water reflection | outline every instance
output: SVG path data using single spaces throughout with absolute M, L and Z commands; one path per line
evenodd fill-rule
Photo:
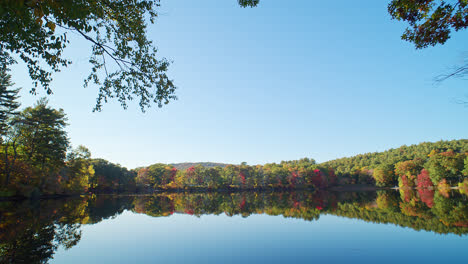
M 98 223 L 106 219 L 116 217 L 126 210 L 139 214 L 144 214 L 154 217 L 166 217 L 176 213 L 197 216 L 208 214 L 233 216 L 238 215 L 245 217 L 255 214 L 280 215 L 310 221 L 318 220 L 320 216 L 326 214 L 358 219 L 376 223 L 389 223 L 418 230 L 425 230 L 443 234 L 451 233 L 461 235 L 468 235 L 468 208 L 467 197 L 455 191 L 451 192 L 441 193 L 430 190 L 410 190 L 367 192 L 263 192 L 217 193 L 165 193 L 148 196 L 95 196 L 72 199 L 14 202 L 0 202 L 0 263 L 47 263 L 59 247 L 67 249 L 78 244 L 82 235 L 80 226 Z

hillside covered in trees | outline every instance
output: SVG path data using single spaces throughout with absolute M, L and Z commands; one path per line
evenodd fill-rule
M 370 153 L 339 159 L 318 164 L 312 159 L 305 158 L 297 161 L 283 161 L 279 164 L 275 163 L 251 166 L 244 163 L 239 165 L 228 165 L 224 167 L 206 167 L 201 164 L 181 170 L 172 165 L 156 164 L 138 170 L 136 181 L 137 185 L 141 187 L 164 189 L 191 189 L 196 188 L 221 189 L 263 189 L 267 188 L 280 189 L 294 189 L 301 188 L 308 189 L 317 188 L 322 189 L 337 185 L 374 185 L 380 187 L 391 187 L 398 185 L 402 188 L 433 188 L 437 186 L 441 188 L 452 186 L 466 186 L 468 182 L 468 140 L 443 141 L 406 146 L 382 152 Z
M 428 187 L 443 182 L 455 185 L 463 181 L 468 175 L 468 139 L 460 139 L 462 140 L 440 141 L 434 143 L 426 142 L 416 145 L 406 146 L 381 152 L 363 154 L 352 157 L 339 159 L 326 162 L 321 165 L 333 168 L 340 179 L 340 183 L 352 184 L 357 183 L 366 183 L 375 184 L 379 186 L 390 186 L 394 185 L 414 187 Z

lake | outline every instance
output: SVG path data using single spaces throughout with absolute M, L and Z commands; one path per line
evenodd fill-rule
M 98 195 L 68 199 L 53 199 L 37 201 L 0 202 L 0 263 L 292 263 L 341 263 L 345 262 L 374 263 L 403 263 L 416 262 L 433 263 L 464 262 L 468 257 L 468 197 L 454 190 L 448 193 L 441 193 L 428 190 L 398 190 L 363 192 L 256 192 L 222 193 L 163 193 L 151 195 L 127 196 Z

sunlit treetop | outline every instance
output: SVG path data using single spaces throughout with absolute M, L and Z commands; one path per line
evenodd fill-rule
M 238 0 L 239 5 L 243 7 L 256 7 L 258 4 L 260 0 Z
M 402 36 L 402 39 L 412 42 L 417 49 L 425 48 L 429 46 L 434 46 L 438 44 L 444 44 L 450 37 L 452 30 L 456 31 L 468 28 L 468 0 L 447 1 L 425 0 L 392 0 L 388 6 L 388 10 L 393 19 L 402 20 L 408 22 L 409 26 Z
M 157 51 L 152 42 L 146 36 L 146 20 L 153 24 L 157 15 L 155 10 L 159 5 L 159 0 L 152 1 L 140 0 L 31 0 L 22 1 L 14 0 L 1 0 L 0 5 L 0 49 L 11 55 L 15 54 L 25 62 L 27 66 L 34 85 L 31 91 L 34 95 L 39 87 L 43 87 L 48 94 L 52 93 L 51 84 L 53 74 L 72 62 L 63 57 L 63 52 L 69 42 L 68 34 L 73 33 L 86 39 L 92 46 L 92 51 L 89 58 L 92 68 L 84 83 L 85 87 L 93 83 L 99 90 L 94 110 L 101 110 L 102 104 L 115 97 L 125 109 L 128 101 L 139 98 L 139 105 L 143 111 L 154 103 L 160 107 L 177 98 L 175 94 L 176 87 L 166 74 L 169 64 L 165 58 L 157 58 Z

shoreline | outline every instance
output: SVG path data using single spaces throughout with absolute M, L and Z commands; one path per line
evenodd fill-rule
M 368 192 L 382 190 L 393 190 L 397 191 L 401 189 L 399 186 L 389 187 L 381 187 L 369 185 L 341 185 L 339 186 L 335 186 L 323 189 L 309 188 L 248 188 L 244 189 L 232 188 L 224 188 L 216 189 L 200 188 L 178 189 L 157 189 L 145 192 L 91 192 L 79 194 L 65 194 L 41 195 L 36 197 L 16 196 L 8 196 L 0 197 L 0 202 L 2 202 L 32 200 L 47 200 L 71 198 L 94 195 L 119 196 L 144 196 L 165 193 L 230 193 L 253 192 L 282 192 L 305 191 L 315 192 L 318 191 L 347 192 Z M 452 190 L 457 190 L 461 187 L 455 186 L 449 188 Z M 423 188 L 414 187 L 409 189 L 415 190 Z M 428 188 L 432 190 L 437 190 L 437 188 Z

